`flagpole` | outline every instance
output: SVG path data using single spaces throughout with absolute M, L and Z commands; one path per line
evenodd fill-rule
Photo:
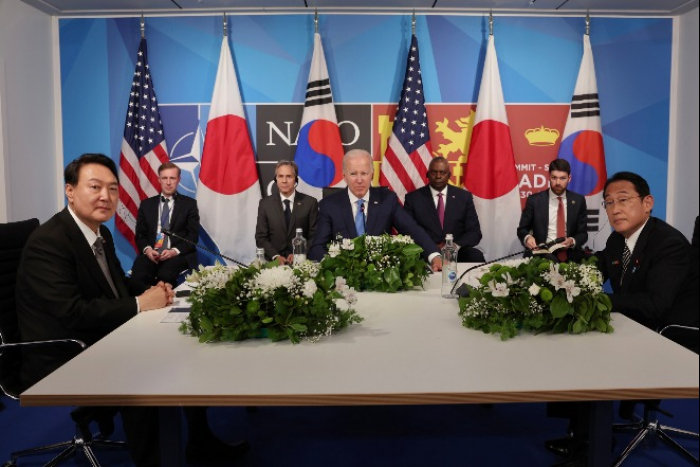
M 145 37 L 145 19 L 143 13 L 141 15 L 140 24 L 141 38 L 144 39 Z
M 588 36 L 590 35 L 590 15 L 588 10 L 587 12 L 585 22 L 586 25 L 585 30 L 585 35 Z

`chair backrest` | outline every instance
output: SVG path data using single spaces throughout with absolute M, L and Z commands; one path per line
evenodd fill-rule
M 661 329 L 658 333 L 669 339 L 689 349 L 697 354 L 699 352 L 700 342 L 700 329 L 697 327 L 677 325 L 668 325 Z
M 0 332 L 4 343 L 19 342 L 19 329 L 16 309 L 15 294 L 17 275 L 22 250 L 30 235 L 39 225 L 39 220 L 35 218 L 23 221 L 0 224 Z M 21 352 L 15 348 L 3 351 L 0 347 L 0 383 L 6 387 L 19 387 L 19 370 L 21 363 Z
M 344 190 L 344 188 L 332 187 L 325 187 L 323 188 L 322 189 L 322 198 L 325 198 L 333 194 L 342 190 Z

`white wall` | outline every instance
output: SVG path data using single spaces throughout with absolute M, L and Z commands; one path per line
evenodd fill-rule
M 14 0 L 0 0 L 0 70 L 3 74 L 0 80 L 0 151 L 1 176 L 0 203 L 0 221 L 15 221 L 37 216 L 43 222 L 56 212 L 58 204 L 56 198 L 62 176 L 57 170 L 55 105 L 57 101 L 54 90 L 54 67 L 53 22 L 51 17 L 20 1 Z
M 699 121 L 700 110 L 699 105 L 699 50 L 698 43 L 700 39 L 699 26 L 700 10 L 697 8 L 679 17 L 678 23 L 677 108 L 674 116 L 676 124 L 675 129 L 672 128 L 671 137 L 675 139 L 676 162 L 669 176 L 669 200 L 668 215 L 669 221 L 689 238 L 692 234 L 695 218 L 699 212 L 699 198 L 700 192 L 699 171 L 700 148 L 698 143 Z

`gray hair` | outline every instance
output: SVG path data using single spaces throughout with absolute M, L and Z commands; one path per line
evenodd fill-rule
M 370 173 L 373 174 L 374 172 L 374 167 L 372 155 L 367 151 L 363 149 L 352 149 L 346 153 L 343 159 L 343 172 L 346 172 L 347 161 L 353 158 L 363 157 L 367 157 L 369 161 L 370 169 Z

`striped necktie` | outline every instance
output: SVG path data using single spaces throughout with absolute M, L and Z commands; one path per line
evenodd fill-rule
M 620 281 L 621 284 L 623 280 L 626 272 L 628 268 L 631 256 L 631 252 L 628 247 L 626 243 L 623 250 L 622 261 L 622 273 Z

